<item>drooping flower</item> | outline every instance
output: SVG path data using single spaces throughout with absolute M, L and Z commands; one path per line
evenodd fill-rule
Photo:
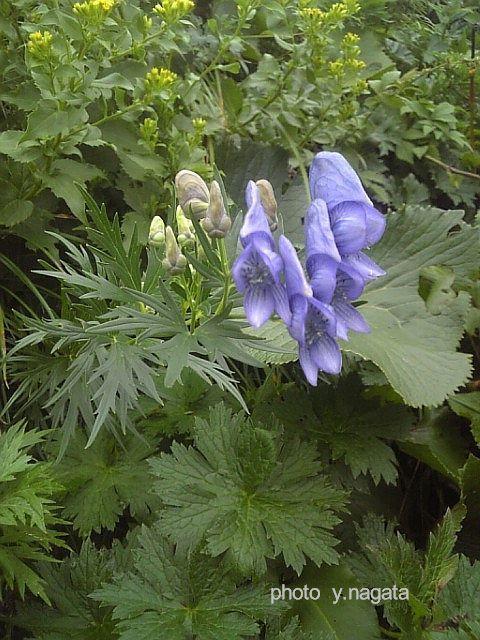
M 364 189 L 359 177 L 344 157 L 336 152 L 320 152 L 315 156 L 310 169 L 310 189 L 313 200 L 320 199 L 325 201 L 330 218 L 331 227 L 337 248 L 344 262 L 356 269 L 365 280 L 370 280 L 386 273 L 361 251 L 380 241 L 385 229 L 385 218 L 374 206 Z
M 216 238 L 224 238 L 231 227 L 231 220 L 226 211 L 220 187 L 217 181 L 213 180 L 211 184 L 209 195 L 209 204 L 202 222 L 204 229 L 209 237 Z
M 270 231 L 274 232 L 277 228 L 278 224 L 277 209 L 278 207 L 274 192 L 273 187 L 269 181 L 264 179 L 256 180 L 256 184 L 259 190 L 261 201 L 269 222 Z
M 153 246 L 157 246 L 162 247 L 165 243 L 165 225 L 163 220 L 160 216 L 156 215 L 152 220 L 150 225 L 148 242 Z
M 261 201 L 257 186 L 250 180 L 246 192 L 246 198 L 248 209 L 240 234 L 241 241 L 244 248 L 232 267 L 232 275 L 239 292 L 244 294 L 244 307 L 247 319 L 252 326 L 259 327 L 265 323 L 275 311 L 286 323 L 290 321 L 290 311 L 285 288 L 281 281 L 281 275 L 283 271 L 283 262 L 280 256 L 275 252 L 275 245 Z
M 285 266 L 285 277 L 287 293 L 291 311 L 291 319 L 287 326 L 291 336 L 299 343 L 299 361 L 307 379 L 313 386 L 317 385 L 318 371 L 336 374 L 340 372 L 342 364 L 341 352 L 335 338 L 337 330 L 335 314 L 332 308 L 314 297 L 312 288 L 307 281 L 296 251 L 292 244 L 283 234 L 279 240 L 279 250 Z
M 195 172 L 188 170 L 182 170 L 176 174 L 175 181 L 175 186 L 179 203 L 186 216 L 192 216 L 197 220 L 201 220 L 204 216 L 209 204 L 210 197 L 209 190 L 204 180 Z
M 348 340 L 348 330 L 363 333 L 369 333 L 371 330 L 368 324 L 361 314 L 351 303 L 359 297 L 363 291 L 365 282 L 358 272 L 349 265 L 342 263 L 338 267 L 336 278 L 337 282 L 331 305 L 336 317 L 337 323 L 336 336 L 344 340 Z
M 323 200 L 317 199 L 310 204 L 305 221 L 305 228 L 306 266 L 314 296 L 325 303 L 329 303 L 333 296 L 337 281 L 336 275 L 341 259 L 330 224 L 330 220 L 326 204 Z
M 183 272 L 187 265 L 187 259 L 182 253 L 174 233 L 171 227 L 167 226 L 165 230 L 166 244 L 166 250 L 165 257 L 162 262 L 165 269 L 170 275 L 177 275 Z

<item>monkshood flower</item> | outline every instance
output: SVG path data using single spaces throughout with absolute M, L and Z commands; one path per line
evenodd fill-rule
M 331 302 L 337 283 L 337 271 L 341 258 L 330 223 L 330 219 L 326 204 L 323 200 L 317 199 L 312 202 L 308 208 L 305 225 L 306 268 L 310 279 L 310 283 L 315 297 L 326 303 Z
M 247 319 L 252 326 L 257 328 L 264 324 L 275 311 L 288 324 L 291 316 L 285 288 L 281 281 L 281 277 L 283 270 L 283 262 L 280 256 L 275 252 L 275 243 L 269 227 L 269 223 L 262 205 L 258 188 L 253 181 L 249 181 L 246 192 L 246 199 L 248 208 L 240 234 L 243 250 L 232 267 L 232 275 L 239 292 L 244 294 L 244 307 Z
M 357 271 L 349 265 L 343 263 L 339 265 L 336 275 L 336 288 L 331 303 L 337 322 L 337 328 L 336 333 L 337 337 L 348 341 L 348 330 L 363 333 L 369 333 L 371 329 L 361 314 L 351 303 L 360 296 L 364 288 L 365 283 L 363 279 Z
M 331 227 L 335 242 L 343 262 L 355 268 L 362 277 L 368 281 L 386 273 L 362 251 L 379 241 L 385 231 L 385 218 L 373 205 L 365 191 L 357 174 L 341 154 L 334 152 L 320 152 L 315 156 L 310 169 L 310 188 L 313 201 L 320 199 L 326 203 L 330 219 Z
M 337 375 L 340 371 L 342 364 L 341 352 L 335 338 L 337 331 L 337 321 L 332 307 L 314 298 L 312 288 L 307 281 L 296 251 L 292 244 L 283 234 L 279 240 L 279 251 L 284 263 L 286 288 L 291 311 L 291 320 L 287 325 L 291 336 L 299 343 L 299 361 L 309 384 L 317 385 L 318 370 Z

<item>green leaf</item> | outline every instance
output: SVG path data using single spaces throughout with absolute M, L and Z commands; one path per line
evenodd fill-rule
M 63 546 L 60 535 L 53 530 L 54 525 L 62 522 L 56 517 L 52 497 L 60 488 L 53 479 L 50 468 L 47 464 L 34 462 L 29 452 L 31 448 L 43 441 L 43 435 L 34 430 L 27 432 L 22 425 L 18 424 L 10 427 L 0 434 L 0 587 L 17 588 L 21 598 L 24 598 L 26 589 L 39 596 L 48 603 L 44 580 L 30 565 L 33 561 L 42 560 L 54 561 L 47 553 L 53 545 Z
M 86 221 L 84 215 L 85 203 L 83 195 L 79 190 L 77 184 L 85 186 L 86 182 L 94 179 L 100 176 L 101 172 L 95 166 L 68 159 L 56 159 L 53 164 L 50 173 L 43 178 L 44 185 L 50 188 L 56 196 L 64 200 L 72 212 L 76 215 L 84 222 Z
M 288 187 L 285 193 L 277 197 L 279 216 L 283 225 L 283 232 L 296 247 L 303 247 L 305 242 L 304 237 L 304 220 L 309 203 L 304 183 L 300 178 L 296 178 Z
M 338 381 L 338 385 L 321 384 L 315 389 L 307 390 L 294 384 L 286 385 L 264 385 L 262 392 L 257 394 L 253 415 L 255 419 L 269 421 L 273 417 L 292 433 L 304 432 L 311 440 L 328 446 L 333 460 L 343 460 L 350 468 L 354 478 L 369 473 L 377 485 L 381 479 L 387 482 L 394 482 L 397 476 L 395 453 L 387 441 L 407 437 L 413 422 L 413 415 L 406 407 L 381 401 L 376 398 L 367 398 L 358 377 L 351 375 Z
M 434 315 L 429 314 L 418 292 L 420 269 L 433 265 L 449 266 L 458 276 L 466 276 L 478 261 L 477 231 L 462 222 L 462 213 L 431 208 L 407 207 L 406 212 L 389 215 L 385 237 L 372 252 L 372 257 L 387 271 L 387 275 L 370 284 L 364 294 L 365 304 L 359 308 L 372 329 L 371 334 L 351 334 L 348 342 L 342 344 L 342 348 L 376 364 L 385 374 L 390 383 L 409 406 L 436 406 L 466 381 L 471 371 L 471 357 L 466 354 L 456 353 L 463 331 L 465 317 L 469 306 L 468 296 L 462 293 Z
M 172 640 L 185 640 L 190 637 L 199 640 L 238 640 L 256 635 L 260 631 L 256 620 L 263 620 L 273 611 L 265 587 L 249 584 L 243 585 L 236 583 L 223 564 L 198 552 L 186 553 L 175 549 L 163 536 L 157 525 L 150 529 L 143 527 L 138 537 L 138 547 L 134 553 L 134 567 L 130 572 L 117 574 L 111 584 L 105 586 L 91 595 L 94 599 L 114 608 L 113 617 L 116 621 L 121 640 L 152 640 L 158 638 L 168 638 Z
M 85 540 L 78 554 L 74 553 L 62 560 L 61 564 L 51 566 L 44 563 L 39 564 L 39 571 L 45 583 L 45 590 L 53 606 L 48 608 L 37 603 L 31 603 L 21 606 L 14 620 L 18 626 L 35 634 L 35 640 L 61 640 L 68 637 L 72 640 L 116 640 L 118 636 L 114 629 L 110 607 L 103 607 L 92 600 L 89 596 L 93 591 L 112 578 L 113 572 L 122 569 L 126 561 L 125 554 L 118 543 L 114 544 L 113 548 L 98 550 L 90 540 Z
M 309 589 L 316 588 L 320 590 L 320 598 L 316 600 L 304 600 L 294 605 L 294 612 L 298 614 L 301 622 L 302 629 L 311 633 L 313 638 L 321 638 L 324 633 L 330 640 L 352 640 L 352 624 L 355 630 L 355 640 L 373 640 L 380 639 L 376 614 L 374 606 L 370 602 L 348 598 L 349 589 L 362 586 L 356 580 L 353 574 L 343 563 L 336 567 L 324 567 L 320 569 L 309 567 L 302 573 L 297 583 L 301 588 L 307 584 Z M 336 605 L 332 589 L 338 590 L 342 588 L 342 596 Z M 292 588 L 297 585 L 293 583 Z
M 65 517 L 73 521 L 74 526 L 82 536 L 87 536 L 93 531 L 101 532 L 102 528 L 113 530 L 120 516 L 128 506 L 133 518 L 142 519 L 149 511 L 149 507 L 156 502 L 148 484 L 149 468 L 146 458 L 154 453 L 155 447 L 140 436 L 129 434 L 119 442 L 109 433 L 101 432 L 89 448 L 85 449 L 87 438 L 78 431 L 71 440 L 64 456 L 56 468 L 56 475 L 67 491 L 63 501 Z
M 250 141 L 243 141 L 239 149 L 230 141 L 225 141 L 216 148 L 215 156 L 217 165 L 225 174 L 224 182 L 226 191 L 238 206 L 243 209 L 245 205 L 245 189 L 249 180 L 267 179 L 271 182 L 276 192 L 280 194 L 283 183 L 288 180 L 288 154 L 283 149 L 260 144 Z
M 171 454 L 163 454 L 161 458 L 152 460 L 152 470 L 159 479 L 157 490 L 165 505 L 161 517 L 162 529 L 182 547 L 192 548 L 205 539 L 210 555 L 217 556 L 226 552 L 243 573 L 265 573 L 267 559 L 282 554 L 287 565 L 300 572 L 308 556 L 317 564 L 337 562 L 336 541 L 330 530 L 338 521 L 335 512 L 342 508 L 345 500 L 344 494 L 330 486 L 325 477 L 320 475 L 321 467 L 317 461 L 315 448 L 303 443 L 293 442 L 283 448 L 272 433 L 245 420 L 241 414 L 233 415 L 223 404 L 211 409 L 209 422 L 198 418 L 195 433 L 195 448 L 173 443 Z
M 28 219 L 32 215 L 34 206 L 33 202 L 19 199 L 14 199 L 0 207 L 0 225 L 8 227 L 12 227 Z
M 23 141 L 53 137 L 65 134 L 77 127 L 82 127 L 88 120 L 88 114 L 83 107 L 78 107 L 72 104 L 59 108 L 56 102 L 44 100 L 37 107 L 28 117 L 28 123 L 27 128 L 21 139 Z
M 469 420 L 471 424 L 472 432 L 478 445 L 480 445 L 480 391 L 477 391 L 469 393 L 458 393 L 450 397 L 448 401 L 450 407 L 456 414 Z
M 424 462 L 434 469 L 458 483 L 460 479 L 461 469 L 466 461 L 467 453 L 467 443 L 462 437 L 459 431 L 451 422 L 451 415 L 446 408 L 427 411 L 422 419 L 410 432 L 407 436 L 399 439 L 399 445 L 402 450 Z
M 441 593 L 438 602 L 438 608 L 441 612 L 441 616 L 437 614 L 445 626 L 458 627 L 469 634 L 464 636 L 459 635 L 458 640 L 470 638 L 476 638 L 480 636 L 480 611 L 478 605 L 480 593 L 480 562 L 471 563 L 469 559 L 462 555 L 460 558 L 455 576 Z M 439 640 L 444 636 L 438 635 Z

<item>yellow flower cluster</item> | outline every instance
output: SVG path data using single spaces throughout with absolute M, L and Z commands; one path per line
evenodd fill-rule
M 29 40 L 27 46 L 31 54 L 37 57 L 42 57 L 49 53 L 51 49 L 53 37 L 51 33 L 47 31 L 42 32 L 39 31 L 29 34 Z
M 163 0 L 162 2 L 156 5 L 152 11 L 162 18 L 166 23 L 171 24 L 176 22 L 191 12 L 195 5 L 193 0 Z
M 176 73 L 164 68 L 153 67 L 147 74 L 145 80 L 145 85 L 147 93 L 153 93 L 169 87 L 175 82 L 178 77 Z
M 346 18 L 355 14 L 359 10 L 360 6 L 356 0 L 342 0 L 344 1 L 335 3 L 327 10 L 322 10 L 316 7 L 303 6 L 299 12 L 310 27 L 319 27 L 325 25 L 333 26 L 339 23 Z M 307 4 L 305 1 L 303 4 Z
M 148 146 L 153 150 L 154 150 L 158 142 L 159 134 L 157 121 L 151 118 L 145 118 L 143 122 L 140 126 L 140 133 L 141 137 Z
M 116 6 L 118 0 L 86 0 L 83 2 L 78 2 L 73 5 L 73 12 L 77 15 L 92 23 L 101 23 L 112 9 Z

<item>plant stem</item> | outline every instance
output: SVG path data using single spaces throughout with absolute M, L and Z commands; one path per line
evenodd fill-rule
M 297 161 L 299 169 L 304 185 L 307 198 L 307 203 L 311 201 L 309 181 L 308 174 L 306 168 L 299 152 L 298 146 L 295 143 L 283 125 L 278 123 L 291 149 L 294 156 Z
M 397 638 L 395 639 L 401 638 L 401 634 L 402 633 L 393 631 L 383 628 L 385 627 L 380 626 L 381 633 L 385 636 L 389 638 Z
M 425 158 L 436 164 L 444 169 L 449 172 L 467 177 L 473 179 L 480 180 L 480 174 L 478 174 L 462 170 L 447 164 L 429 155 L 425 155 Z

